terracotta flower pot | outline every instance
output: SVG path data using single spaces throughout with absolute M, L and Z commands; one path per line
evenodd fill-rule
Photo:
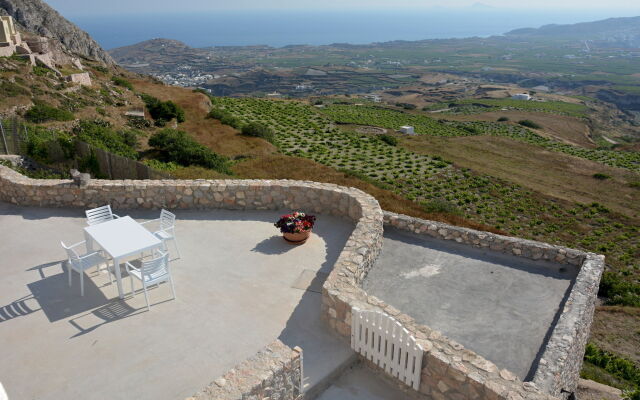
M 304 244 L 308 239 L 311 233 L 311 230 L 299 233 L 283 233 L 283 236 L 286 241 L 291 244 L 295 244 L 297 245 Z

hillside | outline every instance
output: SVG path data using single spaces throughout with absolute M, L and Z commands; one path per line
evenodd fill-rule
M 193 48 L 180 41 L 168 39 L 153 39 L 142 42 L 132 45 L 110 50 L 110 55 L 122 65 L 135 64 L 142 62 L 147 63 L 153 63 L 157 60 L 161 59 L 174 58 L 174 62 L 181 58 L 205 57 L 209 52 Z
M 561 39 L 600 40 L 623 44 L 629 47 L 637 47 L 640 42 L 640 16 L 636 17 L 614 18 L 599 21 L 562 25 L 551 24 L 543 26 L 539 28 L 526 28 L 513 30 L 504 34 L 509 37 L 531 37 Z
M 114 62 L 110 55 L 92 38 L 88 34 L 66 19 L 42 0 L 0 0 L 0 14 L 5 15 L 10 15 L 26 30 L 48 38 L 54 38 L 61 42 L 66 48 L 72 52 L 87 58 L 97 60 L 109 64 L 113 64 Z

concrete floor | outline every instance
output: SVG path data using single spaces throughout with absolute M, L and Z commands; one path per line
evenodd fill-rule
M 320 294 L 292 287 L 304 272 L 330 271 L 353 228 L 352 224 L 331 216 L 320 216 L 312 237 L 304 246 L 293 246 L 284 242 L 272 223 L 282 213 L 270 211 L 178 211 L 177 234 L 183 259 L 171 262 L 178 300 L 172 300 L 167 284 L 150 290 L 151 311 L 147 313 L 142 293 L 118 301 L 116 286 L 110 285 L 106 273 L 92 274 L 85 281 L 85 296 L 80 298 L 78 275 L 74 273 L 74 285 L 69 289 L 61 261 L 66 256 L 58 242 L 74 243 L 83 239 L 84 210 L 23 208 L 0 203 L 0 244 L 3 250 L 0 265 L 0 379 L 10 399 L 172 399 L 188 397 L 240 362 L 248 358 L 277 338 L 292 347 L 298 345 L 303 347 L 305 380 L 308 388 L 320 381 L 353 355 L 348 345 L 336 339 L 320 321 Z M 113 211 L 141 219 L 156 218 L 159 212 Z M 124 289 L 130 291 L 128 277 L 124 282 Z
M 389 383 L 388 379 L 385 378 L 381 379 L 380 375 L 369 370 L 365 367 L 359 365 L 347 370 L 325 391 L 316 400 L 393 400 L 408 399 L 407 394 L 402 391 L 397 387 Z
M 385 239 L 381 255 L 364 282 L 364 289 L 413 317 L 419 322 L 440 331 L 461 344 L 524 379 L 530 378 L 540 352 L 553 325 L 560 306 L 568 293 L 577 273 L 556 264 L 534 261 L 478 249 L 448 241 L 442 241 L 421 236 L 416 236 L 390 228 L 385 228 Z

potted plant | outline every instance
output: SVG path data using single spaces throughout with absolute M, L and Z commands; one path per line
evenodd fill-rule
M 315 223 L 316 217 L 312 215 L 309 215 L 303 212 L 296 211 L 289 214 L 283 215 L 274 225 L 279 228 L 285 240 L 290 243 L 295 244 L 302 244 L 306 242 L 310 235 L 313 227 Z

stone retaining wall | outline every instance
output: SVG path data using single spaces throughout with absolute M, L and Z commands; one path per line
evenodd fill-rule
M 298 347 L 291 349 L 280 341 L 276 340 L 254 356 L 235 367 L 187 400 L 243 400 L 247 399 L 266 400 L 296 400 L 302 397 L 303 355 L 302 350 Z
M 384 221 L 387 225 L 415 233 L 537 260 L 546 260 L 568 265 L 580 270 L 576 282 L 550 338 L 533 381 L 524 383 L 508 370 L 500 370 L 496 365 L 428 327 L 417 323 L 410 317 L 374 296 L 369 296 L 361 287 L 362 281 L 375 260 L 364 257 L 358 259 L 356 265 L 336 266 L 323 287 L 323 316 L 338 333 L 346 338 L 350 338 L 351 308 L 355 306 L 359 308 L 384 312 L 394 317 L 417 339 L 425 351 L 419 392 L 427 398 L 444 399 L 549 399 L 566 396 L 567 392 L 575 391 L 592 317 L 599 281 L 604 265 L 604 257 L 559 246 L 487 233 L 385 212 Z M 381 242 L 382 238 L 376 238 L 375 243 Z

